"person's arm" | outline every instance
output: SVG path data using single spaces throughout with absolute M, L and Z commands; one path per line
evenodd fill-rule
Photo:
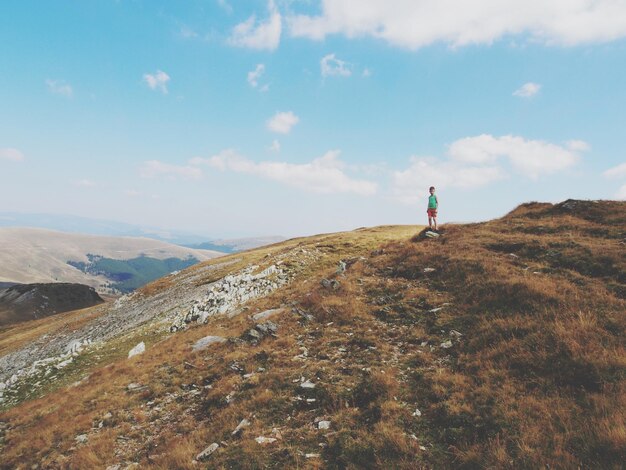
M 437 210 L 439 205 L 437 196 L 435 194 L 435 197 L 437 205 Z

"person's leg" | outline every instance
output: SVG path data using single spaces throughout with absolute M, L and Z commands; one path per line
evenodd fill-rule
M 437 217 L 435 216 L 433 217 L 434 225 L 434 230 L 436 231 L 438 230 L 437 225 Z
M 428 219 L 429 227 L 430 230 L 432 230 L 432 222 L 433 218 L 432 218 L 429 213 Z

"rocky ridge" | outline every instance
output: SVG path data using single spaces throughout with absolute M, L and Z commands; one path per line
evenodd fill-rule
M 289 274 L 279 266 L 272 265 L 256 274 L 252 274 L 259 268 L 254 265 L 246 268 L 239 273 L 227 276 L 211 285 L 206 296 L 200 300 L 195 300 L 193 305 L 186 315 L 176 315 L 169 331 L 173 332 L 183 329 L 191 322 L 206 323 L 211 316 L 222 314 L 228 314 L 232 315 L 237 313 L 237 307 L 252 299 L 267 295 L 289 281 Z

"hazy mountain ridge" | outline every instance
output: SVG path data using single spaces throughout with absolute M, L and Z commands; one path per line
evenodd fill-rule
M 198 249 L 221 251 L 228 253 L 243 251 L 280 242 L 285 240 L 285 237 L 275 236 L 266 236 L 264 237 L 255 237 L 232 239 L 222 239 L 196 244 L 184 245 L 191 248 Z
M 603 201 L 568 201 L 558 204 L 525 203 L 502 219 L 476 224 L 446 226 L 439 238 L 426 238 L 413 227 L 379 227 L 299 239 L 222 258 L 163 278 L 112 304 L 34 322 L 0 334 L 0 377 L 4 381 L 3 400 L 11 409 L 0 415 L 0 442 L 8 466 L 36 463 L 49 467 L 125 465 L 135 463 L 148 468 L 195 468 L 200 460 L 214 468 L 246 467 L 315 468 L 538 468 L 620 468 L 626 445 L 624 427 L 626 380 L 623 373 L 626 356 L 623 343 L 626 306 L 626 203 Z M 128 360 L 128 351 L 143 341 L 147 352 Z M 19 402 L 43 394 L 44 399 Z M 68 344 L 79 345 L 65 353 Z
M 161 260 L 176 258 L 183 261 L 193 258 L 202 261 L 224 254 L 218 252 L 186 248 L 147 238 L 117 237 L 109 237 L 61 232 L 41 229 L 6 227 L 0 229 L 0 281 L 23 283 L 71 282 L 89 285 L 103 292 L 110 290 L 118 280 L 109 278 L 106 272 L 86 272 L 76 267 L 78 263 L 91 264 L 90 255 L 115 260 L 130 260 L 138 258 Z M 164 270 L 156 270 L 157 275 L 164 275 Z
M 117 237 L 144 237 L 172 244 L 211 251 L 231 252 L 244 250 L 285 240 L 282 236 L 265 236 L 223 239 L 182 231 L 164 229 L 152 227 L 144 227 L 121 222 L 58 214 L 40 214 L 30 213 L 0 212 L 0 227 L 21 227 L 36 228 L 73 233 Z

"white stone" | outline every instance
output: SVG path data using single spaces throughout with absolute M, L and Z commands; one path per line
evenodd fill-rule
M 213 443 L 205 449 L 196 456 L 196 460 L 200 461 L 204 461 L 205 460 L 213 453 L 219 448 L 219 444 L 215 443 Z
M 70 341 L 65 350 L 66 353 L 79 352 L 82 348 L 82 342 L 79 340 L 74 340 Z
M 58 363 L 56 366 L 53 366 L 57 369 L 61 369 L 65 367 L 71 363 L 72 361 L 73 363 L 73 359 L 72 357 L 68 358 L 68 359 Z
M 331 422 L 329 421 L 323 420 L 318 422 L 318 429 L 329 429 L 331 424 Z
M 198 318 L 197 322 L 202 324 L 207 323 L 209 316 L 210 318 L 210 313 L 206 311 L 201 311 Z
M 128 358 L 130 358 L 134 356 L 139 355 L 145 352 L 145 343 L 142 341 L 130 350 L 128 354 Z
M 207 336 L 198 340 L 192 347 L 192 351 L 200 351 L 205 349 L 212 344 L 225 342 L 226 340 L 225 338 L 218 336 Z
M 258 443 L 262 445 L 269 444 L 274 442 L 278 439 L 265 437 L 264 436 L 260 436 L 254 439 Z
M 313 389 L 315 388 L 315 384 L 307 380 L 308 381 L 303 382 L 300 384 L 300 388 L 307 389 Z
M 234 435 L 238 434 L 241 430 L 245 428 L 250 426 L 250 421 L 244 418 L 241 421 L 235 429 L 231 434 Z
M 253 320 L 256 321 L 263 320 L 272 316 L 281 311 L 279 310 L 281 309 L 270 309 L 256 314 L 252 316 Z
M 79 444 L 84 444 L 88 442 L 88 437 L 86 434 L 82 434 L 75 437 L 75 441 Z
M 445 342 L 440 344 L 440 347 L 446 349 L 451 348 L 453 345 L 453 343 L 449 340 Z
M 422 414 L 420 410 L 416 408 L 417 409 L 413 412 L 412 416 L 416 417 L 420 417 Z

